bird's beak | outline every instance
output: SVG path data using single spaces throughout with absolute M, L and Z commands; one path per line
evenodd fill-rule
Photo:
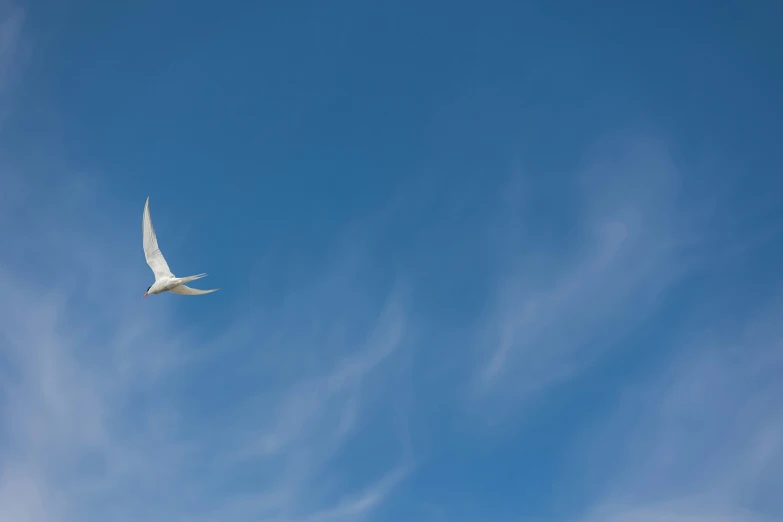
M 141 297 L 145 298 L 148 294 L 146 291 L 145 294 Z

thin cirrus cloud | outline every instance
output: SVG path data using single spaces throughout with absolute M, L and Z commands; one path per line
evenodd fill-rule
M 362 381 L 380 369 L 405 339 L 404 303 L 397 293 L 391 295 L 373 323 L 352 325 L 367 336 L 364 344 L 322 347 L 330 356 L 332 369 L 319 376 L 295 376 L 271 390 L 261 384 L 247 396 L 227 391 L 222 399 L 228 414 L 220 417 L 218 426 L 203 424 L 195 411 L 179 407 L 188 398 L 170 384 L 195 366 L 211 364 L 218 355 L 194 335 L 173 330 L 176 320 L 164 304 L 162 316 L 155 317 L 129 305 L 118 307 L 112 291 L 88 296 L 91 304 L 72 307 L 76 298 L 69 288 L 54 286 L 21 270 L 2 270 L 0 306 L 4 346 L 2 364 L 2 480 L 0 486 L 0 520 L 99 520 L 122 511 L 128 519 L 169 520 L 178 519 L 217 520 L 229 515 L 262 520 L 359 520 L 381 504 L 410 468 L 404 459 L 353 487 L 341 490 L 337 502 L 314 481 L 330 475 L 330 463 L 346 446 L 369 407 Z M 123 273 L 135 273 L 128 263 L 104 252 L 102 262 Z M 240 487 L 227 486 L 253 466 L 267 471 Z M 233 337 L 233 348 L 253 345 L 259 334 L 244 330 L 241 338 Z M 51 252 L 51 243 L 40 246 L 64 262 L 62 269 L 77 269 L 66 252 Z M 280 321 L 296 328 L 267 335 L 296 339 L 302 323 Z M 67 226 L 68 217 L 62 215 L 59 234 L 72 233 L 77 244 L 79 232 Z M 351 310 L 343 308 L 333 319 L 344 326 Z M 320 300 L 320 296 L 301 288 L 300 299 Z M 229 491 L 218 498 L 210 498 L 210 491 Z M 29 256 L 42 255 L 41 249 L 24 251 Z
M 588 470 L 610 468 L 603 485 L 602 499 L 594 503 L 584 522 L 638 520 L 642 522 L 685 521 L 768 522 L 781 513 L 778 492 L 783 482 L 780 471 L 783 460 L 783 416 L 775 406 L 783 390 L 779 377 L 783 364 L 780 348 L 781 330 L 778 325 L 779 305 L 773 304 L 755 318 L 745 317 L 740 326 L 728 328 L 715 323 L 703 333 L 682 341 L 677 354 L 659 376 L 623 390 L 607 421 L 580 439 L 575 452 L 579 465 L 568 469 L 588 480 L 592 475 Z M 736 315 L 748 314 L 736 309 Z
M 525 193 L 507 202 L 514 217 L 506 226 L 526 245 L 522 252 L 504 252 L 512 261 L 497 282 L 495 295 L 486 315 L 479 339 L 485 355 L 474 380 L 475 401 L 486 406 L 486 398 L 494 403 L 492 411 L 499 413 L 498 408 L 510 408 L 568 379 L 593 364 L 620 339 L 653 312 L 667 291 L 694 263 L 686 254 L 706 231 L 694 216 L 694 208 L 703 203 L 696 199 L 684 207 L 679 187 L 682 177 L 665 144 L 648 133 L 612 140 L 612 149 L 596 150 L 577 179 L 574 209 L 559 207 L 568 197 L 553 199 L 552 215 L 572 213 L 572 226 L 563 244 L 544 246 L 536 241 L 524 242 L 535 219 L 525 214 Z
M 489 419 L 522 417 L 522 404 L 534 404 L 552 391 L 565 388 L 576 394 L 575 382 L 590 392 L 591 374 L 615 355 L 643 357 L 652 349 L 658 362 L 634 381 L 618 379 L 615 404 L 597 410 L 588 427 L 563 421 L 571 432 L 572 449 L 563 451 L 565 463 L 557 493 L 572 502 L 575 494 L 587 494 L 580 514 L 566 519 L 584 522 L 638 521 L 643 522 L 684 521 L 768 522 L 782 507 L 774 492 L 781 484 L 783 418 L 776 412 L 775 397 L 780 397 L 780 331 L 774 320 L 780 307 L 763 300 L 742 304 L 727 296 L 726 279 L 700 296 L 688 295 L 692 307 L 680 307 L 675 327 L 662 323 L 657 312 L 692 274 L 716 274 L 742 259 L 753 259 L 775 228 L 774 223 L 741 235 L 743 215 L 721 215 L 714 203 L 727 195 L 716 190 L 716 183 L 689 177 L 673 163 L 666 147 L 648 139 L 616 140 L 616 150 L 593 157 L 579 183 L 581 207 L 574 214 L 573 256 L 542 254 L 540 244 L 532 240 L 522 255 L 512 254 L 512 269 L 498 279 L 496 298 L 478 330 L 485 361 L 475 372 L 470 403 Z M 517 198 L 512 230 L 525 239 L 524 200 Z M 643 324 L 659 326 L 654 342 L 631 335 Z

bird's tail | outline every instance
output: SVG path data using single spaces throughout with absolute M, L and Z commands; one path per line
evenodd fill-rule
M 180 278 L 179 279 L 180 284 L 184 284 L 193 281 L 207 276 L 207 274 L 206 273 L 202 273 L 197 275 Z

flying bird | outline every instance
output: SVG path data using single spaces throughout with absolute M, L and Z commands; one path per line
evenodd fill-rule
M 143 297 L 152 294 L 158 294 L 168 291 L 182 295 L 200 295 L 214 292 L 219 289 L 203 290 L 191 288 L 183 284 L 206 276 L 206 273 L 182 278 L 177 278 L 171 271 L 158 246 L 156 235 L 151 221 L 148 196 L 145 205 L 143 215 L 143 245 L 146 261 L 155 275 L 155 282 L 148 288 Z

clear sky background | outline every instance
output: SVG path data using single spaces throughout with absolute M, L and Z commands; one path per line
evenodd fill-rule
M 783 519 L 783 295 L 782 262 L 783 4 L 779 2 L 358 2 L 152 2 L 0 0 L 0 496 L 0 522 L 763 522 Z M 147 195 L 162 251 L 176 275 L 210 274 L 192 286 L 222 289 L 208 296 L 142 295 L 154 279 L 142 252 L 141 219 Z

